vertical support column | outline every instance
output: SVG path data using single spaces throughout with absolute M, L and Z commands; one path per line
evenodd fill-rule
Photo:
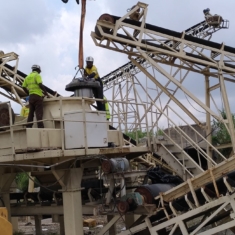
M 42 227 L 41 223 L 42 217 L 41 215 L 36 215 L 38 216 L 34 216 L 35 222 L 36 235 L 42 235 Z
M 1 196 L 6 208 L 7 208 L 8 214 L 8 219 L 11 223 L 11 215 L 10 198 L 10 187 L 16 175 L 17 174 L 13 173 L 4 174 L 4 170 L 2 167 L 0 170 L 0 196 Z
M 136 130 L 138 129 L 142 132 L 141 120 L 142 118 L 140 120 L 139 109 L 139 108 L 137 96 L 137 92 L 135 84 L 134 76 L 131 76 L 131 80 L 134 93 L 134 101 L 136 105 L 135 117 L 137 120 L 135 120 L 135 126 Z M 136 121 L 138 120 L 138 122 Z
M 11 217 L 11 221 L 13 230 L 13 232 L 17 232 L 18 230 L 18 217 Z
M 33 178 L 35 177 L 32 178 L 31 176 L 31 172 L 28 173 L 29 177 L 28 188 L 28 192 L 31 193 L 34 191 L 34 181 L 31 179 L 35 179 Z M 29 216 L 26 217 L 27 223 L 31 222 L 31 217 Z
M 126 229 L 128 229 L 137 221 L 140 216 L 135 214 L 126 214 L 125 217 L 125 223 Z M 131 181 L 126 181 L 126 186 L 130 187 L 134 186 L 135 177 L 131 177 L 131 179 L 130 177 Z M 128 189 L 126 193 L 131 193 L 135 191 L 132 189 Z
M 65 185 L 63 188 L 63 199 L 64 217 L 65 231 L 66 235 L 78 235 L 83 234 L 83 223 L 82 210 L 81 189 L 81 181 L 83 173 L 83 169 L 81 168 L 74 168 L 69 170 L 65 177 Z
M 207 107 L 210 108 L 210 85 L 209 76 L 205 76 L 205 102 Z M 209 112 L 206 112 L 206 131 L 207 141 L 211 143 L 212 142 L 211 131 L 212 133 L 210 118 L 211 120 L 211 116 Z M 212 152 L 210 147 L 207 143 L 206 151 L 207 155 L 211 158 L 212 158 Z M 212 164 L 210 160 L 208 158 L 207 163 L 207 165 L 208 169 L 212 167 Z
M 126 194 L 126 190 L 125 179 L 123 178 L 121 178 L 121 184 L 120 182 L 121 192 L 121 196 L 127 195 Z
M 110 180 L 110 184 L 109 189 L 106 195 L 106 200 L 105 204 L 108 205 L 109 205 L 111 200 L 112 196 L 115 186 L 115 180 L 111 178 Z
M 8 212 L 8 219 L 11 223 L 11 214 L 10 199 L 10 192 L 8 191 L 9 192 L 5 192 L 1 194 L 2 199 L 4 203 L 4 205 L 6 208 Z
M 138 215 L 132 214 L 128 214 L 126 215 L 125 216 L 125 224 L 127 229 L 129 229 L 135 222 L 140 216 Z
M 115 96 L 115 85 L 113 85 L 112 92 L 112 99 L 113 101 L 111 106 L 113 115 L 111 115 L 111 121 L 110 125 L 113 125 L 114 121 L 114 117 L 115 111 L 114 112 L 115 108 L 114 110 L 115 106 L 115 102 L 114 102 L 116 97 Z
M 65 231 L 64 220 L 64 216 L 59 216 L 60 230 L 60 235 L 65 235 Z
M 125 132 L 127 132 L 127 123 L 125 111 L 124 102 L 122 102 L 123 117 L 125 129 Z M 125 101 L 123 99 L 122 88 L 121 83 L 119 83 L 119 91 L 121 99 L 121 101 Z
M 116 224 L 113 224 L 109 229 L 109 235 L 116 235 Z M 111 215 L 107 215 L 107 221 L 110 222 L 113 218 L 115 216 Z

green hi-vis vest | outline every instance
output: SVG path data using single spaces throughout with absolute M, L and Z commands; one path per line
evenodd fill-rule
M 34 71 L 28 75 L 25 79 L 22 85 L 22 87 L 24 87 L 28 89 L 29 93 L 29 95 L 34 94 L 41 96 L 43 96 L 43 94 L 41 88 L 39 86 L 40 83 L 42 83 L 42 79 L 40 74 L 39 74 L 35 71 Z
M 110 116 L 109 106 L 108 102 L 105 102 L 105 107 L 106 115 L 106 119 L 110 119 L 111 115 Z M 105 100 L 106 100 L 105 96 L 104 99 Z

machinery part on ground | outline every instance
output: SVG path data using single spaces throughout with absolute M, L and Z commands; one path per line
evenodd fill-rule
M 73 79 L 68 85 L 67 84 L 65 90 L 68 91 L 73 91 L 75 97 L 84 97 L 93 98 L 93 89 L 98 89 L 100 87 L 100 83 L 96 81 L 86 81 L 82 79 L 84 78 L 75 78 L 77 79 Z
M 0 102 L 0 127 L 7 126 L 11 125 L 10 124 L 10 119 L 9 106 L 5 103 L 1 104 Z M 13 109 L 11 109 L 12 123 L 13 125 L 15 120 L 15 115 Z M 4 129 L 0 129 L 0 131 L 2 130 Z
M 141 195 L 140 193 L 136 192 L 132 193 L 129 193 L 122 197 L 120 202 L 118 203 L 117 207 L 118 211 L 122 214 L 126 214 L 129 211 L 134 211 L 139 205 L 143 205 L 144 203 L 144 199 Z
M 175 184 L 153 184 L 151 185 L 143 185 L 137 188 L 137 189 L 134 191 L 139 193 L 143 196 L 145 203 L 150 204 L 155 204 L 156 202 L 154 198 L 159 195 L 160 192 L 165 192 L 175 187 Z
M 168 183 L 176 185 L 178 185 L 184 182 L 179 176 L 170 174 L 167 173 L 158 166 L 159 167 L 151 168 L 147 173 L 147 177 L 151 180 L 152 184 L 164 183 Z M 157 154 L 154 155 L 157 156 Z
M 102 14 L 99 18 L 98 20 L 101 21 L 105 21 L 110 23 L 113 24 L 115 23 L 115 21 L 113 17 L 113 16 L 110 15 L 105 13 L 106 14 Z M 95 26 L 95 33 L 98 35 L 96 36 L 101 36 L 100 32 L 97 26 Z M 103 27 L 102 28 L 105 33 L 110 33 L 111 31 L 109 28 Z
M 128 170 L 129 168 L 129 161 L 125 158 L 111 158 L 113 159 L 108 159 L 103 161 L 102 164 L 102 169 L 106 174 L 111 173 L 124 172 Z
M 126 214 L 129 210 L 130 211 L 129 203 L 126 201 L 120 201 L 117 206 L 118 211 L 122 214 Z
M 154 198 L 159 195 L 159 193 L 167 191 L 171 189 L 176 186 L 173 184 L 153 184 L 151 185 L 143 185 L 137 188 L 134 193 L 129 193 L 122 197 L 117 206 L 118 211 L 122 214 L 125 214 L 130 211 L 134 211 L 137 207 L 146 204 L 156 204 L 157 202 Z
M 5 207 L 1 207 L 0 210 L 0 234 L 7 235 L 12 235 L 13 233 L 12 225 L 8 220 L 8 213 L 6 208 Z

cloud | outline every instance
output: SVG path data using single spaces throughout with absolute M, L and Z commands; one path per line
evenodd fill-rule
M 49 31 L 50 24 L 47 24 L 53 19 L 54 15 L 50 14 L 49 10 L 46 6 L 45 1 L 37 1 L 37 5 L 35 5 L 35 2 L 30 0 L 26 0 L 22 3 L 21 1 L 8 0 L 1 4 L 1 13 L 0 20 L 1 18 L 0 33 L 1 31 L 0 43 L 4 45 L 11 45 L 21 43 L 27 44 L 31 42 L 35 36 L 44 37 Z
M 67 4 L 63 4 L 61 0 L 48 1 L 44 0 L 37 1 L 27 0 L 22 1 L 8 0 L 1 3 L 1 10 L 0 19 L 2 23 L 0 26 L 1 37 L 0 38 L 0 49 L 7 53 L 13 51 L 20 56 L 19 69 L 27 74 L 31 71 L 31 65 L 36 63 L 41 65 L 44 84 L 64 95 L 72 95 L 64 90 L 65 86 L 71 81 L 76 72 L 74 69 L 78 62 L 78 45 L 79 35 L 80 13 L 81 5 L 77 5 L 75 0 L 70 0 Z M 148 23 L 181 32 L 186 29 L 204 20 L 202 9 L 210 7 L 212 13 L 216 13 L 221 15 L 226 19 L 230 19 L 230 30 L 223 29 L 213 35 L 212 40 L 220 43 L 224 41 L 227 45 L 234 46 L 233 37 L 230 36 L 235 34 L 233 11 L 235 4 L 233 0 L 227 0 L 225 5 L 221 0 L 210 0 L 206 1 L 202 0 L 194 1 L 182 0 L 176 3 L 175 0 L 150 0 L 146 1 L 149 5 L 147 19 Z M 93 56 L 97 67 L 101 77 L 105 75 L 128 62 L 128 56 L 123 54 L 98 47 L 96 47 L 90 36 L 91 31 L 93 31 L 97 20 L 101 14 L 107 13 L 113 15 L 122 16 L 126 14 L 128 9 L 138 2 L 135 0 L 121 0 L 117 1 L 103 0 L 97 0 L 95 1 L 87 1 L 87 7 L 84 34 L 84 56 Z M 204 90 L 200 87 L 203 86 L 203 76 L 200 77 L 200 85 L 197 75 L 197 81 L 196 85 L 190 85 L 195 83 L 195 75 L 190 74 L 186 79 L 185 84 L 191 92 L 203 97 Z M 109 89 L 107 99 L 111 98 L 111 93 Z M 162 75 L 157 74 L 157 78 L 160 79 Z M 156 95 L 151 90 L 151 96 Z M 167 71 L 170 71 L 170 67 L 166 67 Z M 233 92 L 229 92 L 232 97 Z M 229 90 L 232 88 L 228 86 Z

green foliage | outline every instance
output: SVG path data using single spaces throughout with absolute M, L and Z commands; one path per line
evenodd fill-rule
M 137 130 L 138 131 L 134 131 L 126 132 L 125 134 L 134 140 L 138 139 L 136 138 L 140 139 L 148 136 L 146 129 L 145 131 Z M 158 132 L 155 133 L 152 131 L 149 132 L 149 137 L 161 135 L 163 135 L 163 130 L 159 129 Z
M 15 179 L 18 189 L 20 189 L 22 192 L 27 191 L 28 187 L 29 180 L 29 176 L 28 173 L 22 172 L 23 173 L 19 173 L 17 174 Z
M 163 129 L 159 129 L 156 134 L 156 136 L 164 136 L 164 132 Z
M 219 145 L 223 144 L 227 144 L 231 143 L 231 139 L 230 135 L 227 130 L 224 124 L 216 120 L 213 120 L 213 122 L 212 127 L 214 131 L 213 130 L 212 139 L 212 144 L 216 146 Z M 230 157 L 229 156 L 232 150 L 232 148 L 226 148 L 218 150 L 226 157 Z M 227 119 L 227 116 L 224 110 L 222 110 L 221 113 L 221 115 L 223 119 Z M 233 114 L 232 113 L 232 118 L 234 126 L 235 126 L 235 115 Z
M 147 136 L 147 132 L 145 132 L 147 131 L 143 132 L 140 130 L 136 130 L 138 131 L 133 131 L 125 133 L 125 134 L 131 138 L 132 139 L 136 140 L 138 138 L 139 139 L 143 138 Z

